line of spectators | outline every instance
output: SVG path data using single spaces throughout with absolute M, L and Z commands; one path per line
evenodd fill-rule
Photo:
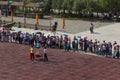
M 116 41 L 112 44 L 111 42 L 106 42 L 105 40 L 102 42 L 101 42 L 97 40 L 93 41 L 94 40 L 89 40 L 86 38 L 78 38 L 75 36 L 72 41 L 70 37 L 61 35 L 62 36 L 53 36 L 47 35 L 49 36 L 44 36 L 44 34 L 43 33 L 37 34 L 33 34 L 18 32 L 13 32 L 2 30 L 4 31 L 0 31 L 0 41 L 5 42 L 13 43 L 24 44 L 28 45 L 35 46 L 38 44 L 40 44 L 42 46 L 47 46 L 49 48 L 53 48 L 64 49 L 66 51 L 79 51 L 90 52 L 95 54 L 104 56 L 108 57 L 119 58 L 120 55 L 119 50 L 120 48 Z

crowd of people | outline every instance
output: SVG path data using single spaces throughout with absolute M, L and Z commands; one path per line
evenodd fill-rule
M 58 36 L 49 36 L 51 35 L 45 36 L 43 33 L 37 34 L 22 33 L 21 31 L 19 32 L 11 32 L 7 30 L 2 30 L 4 31 L 0 31 L 0 41 L 3 42 L 15 43 L 28 45 L 33 46 L 37 46 L 35 45 L 39 44 L 43 47 L 46 46 L 48 48 L 53 48 L 64 49 L 64 50 L 69 52 L 70 51 L 74 51 L 72 52 L 79 51 L 90 52 L 90 53 L 104 56 L 108 57 L 119 58 L 120 55 L 119 50 L 120 48 L 116 41 L 114 43 L 108 42 L 107 43 L 104 39 L 101 43 L 100 41 L 96 39 L 97 40 L 90 40 L 86 38 L 88 37 L 80 38 L 79 38 L 75 36 L 74 37 L 72 40 L 69 36 L 62 36 L 64 35 Z

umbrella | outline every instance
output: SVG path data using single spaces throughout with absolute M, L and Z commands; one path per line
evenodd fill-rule
M 36 32 L 36 34 L 43 34 L 40 32 Z
M 3 31 L 4 27 L 0 27 L 0 31 Z
M 67 34 L 63 34 L 63 36 L 67 37 L 69 35 Z
M 16 30 L 12 32 L 18 32 L 16 33 L 20 32 L 20 30 Z
M 43 34 L 40 32 L 34 32 L 31 34 Z
M 83 39 L 87 39 L 87 36 L 82 36 L 81 38 Z
M 79 38 L 81 38 L 81 36 L 76 36 Z
M 40 46 L 41 45 L 36 45 L 36 49 L 37 47 L 39 50 Z
M 45 36 L 55 36 L 54 33 L 45 33 Z

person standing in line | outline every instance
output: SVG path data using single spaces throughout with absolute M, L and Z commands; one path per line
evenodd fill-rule
M 116 56 L 117 50 L 117 43 L 118 42 L 114 41 L 113 46 L 113 58 L 117 57 Z
M 72 43 L 73 52 L 75 52 L 75 40 L 73 40 Z
M 83 50 L 83 39 L 80 39 L 79 42 L 79 47 L 82 52 Z
M 48 61 L 47 52 L 47 50 L 45 46 L 43 52 L 44 50 L 44 61 Z
M 92 54 L 93 50 L 93 42 L 94 41 L 90 40 L 88 45 L 90 53 L 91 52 Z
M 67 51 L 70 51 L 71 49 L 71 40 L 69 36 L 67 43 Z
M 34 51 L 33 44 L 30 49 L 30 60 L 33 61 L 34 59 Z
M 84 39 L 84 52 L 86 53 L 87 52 L 88 44 L 88 40 L 86 39 Z
M 118 45 L 117 44 L 116 51 L 116 56 L 118 60 L 120 56 L 120 51 L 119 50 L 120 46 Z
M 110 42 L 108 42 L 109 50 L 109 57 L 112 57 L 112 43 Z

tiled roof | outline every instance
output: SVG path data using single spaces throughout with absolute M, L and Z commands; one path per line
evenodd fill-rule
M 8 3 L 8 1 L 0 1 L 0 5 L 7 5 Z

